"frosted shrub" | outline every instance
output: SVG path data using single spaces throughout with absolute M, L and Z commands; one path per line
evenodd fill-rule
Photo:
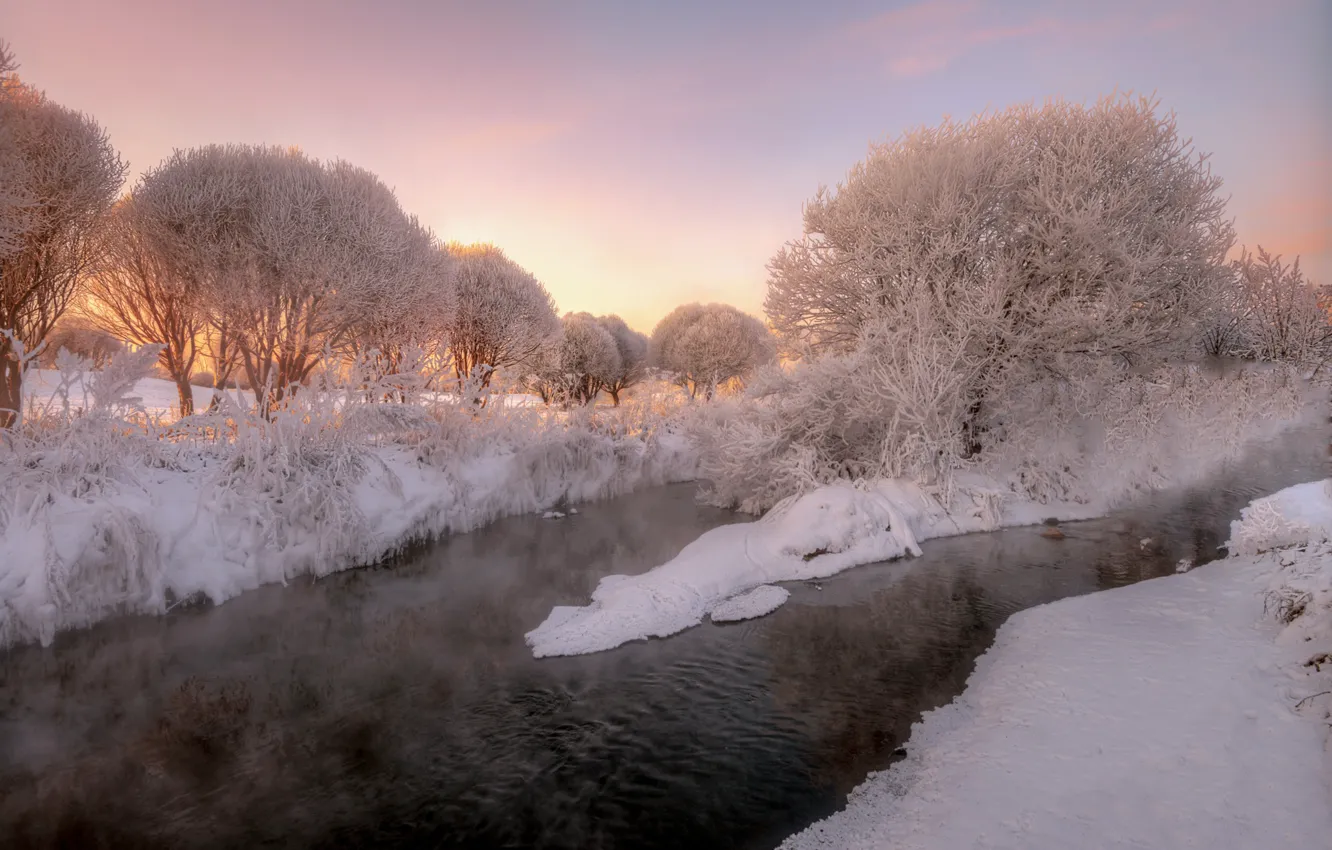
M 1259 246 L 1256 254 L 1246 251 L 1233 265 L 1242 294 L 1238 321 L 1238 343 L 1232 352 L 1260 360 L 1293 363 L 1315 370 L 1332 359 L 1332 291 L 1326 288 L 1319 290 L 1303 275 L 1298 258 L 1288 265 Z
M 158 354 L 151 346 L 143 351 L 119 353 L 103 371 L 89 374 L 87 361 L 64 352 L 56 359 L 60 371 L 55 397 L 49 405 L 31 408 L 20 427 L 0 434 L 0 547 L 0 602 L 7 609 L 0 619 L 0 645 L 33 637 L 48 643 L 57 628 L 94 622 L 116 611 L 134 610 L 159 595 L 159 541 L 137 510 L 148 501 L 139 470 L 178 464 L 175 447 L 155 439 L 128 388 L 151 371 Z M 40 564 L 39 570 L 23 572 L 30 563 Z M 70 517 L 78 518 L 70 532 Z M 6 574 L 5 565 L 18 571 Z
M 1169 485 L 1186 484 L 1219 461 L 1237 456 L 1247 441 L 1262 436 L 1266 424 L 1294 418 L 1306 402 L 1305 389 L 1297 373 L 1282 367 L 1249 369 L 1227 374 L 1188 364 L 1162 366 L 1141 374 L 1107 362 L 1096 369 L 1061 377 L 1025 374 L 995 405 L 987 424 L 983 468 L 1005 481 L 1019 496 L 1041 502 L 1058 501 L 1121 500 L 1133 494 Z

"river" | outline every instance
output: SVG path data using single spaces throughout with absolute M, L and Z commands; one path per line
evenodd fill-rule
M 695 504 L 692 486 L 671 486 L 593 505 L 559 521 L 524 515 L 419 548 L 384 566 L 258 589 L 221 606 L 182 608 L 163 617 L 128 617 L 58 637 L 52 648 L 22 647 L 0 654 L 0 841 L 5 847 L 153 847 L 770 848 L 792 832 L 835 810 L 867 773 L 890 765 L 922 712 L 952 700 L 1007 616 L 1033 605 L 1172 573 L 1180 559 L 1212 559 L 1240 508 L 1258 494 L 1326 475 L 1324 444 L 1311 434 L 1288 436 L 1188 493 L 1167 494 L 1099 521 L 1065 524 L 1063 541 L 1024 528 L 927 542 L 922 558 L 858 568 L 821 582 L 796 584 L 786 605 L 766 618 L 728 626 L 703 625 L 677 636 L 583 657 L 533 660 L 522 638 L 558 604 L 583 604 L 602 575 L 646 571 L 710 528 L 748 518 Z

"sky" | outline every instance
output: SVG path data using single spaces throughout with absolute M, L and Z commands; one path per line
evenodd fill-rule
M 57 101 L 96 116 L 137 176 L 177 149 L 218 142 L 296 145 L 315 157 L 345 159 L 380 174 L 408 209 L 445 240 L 494 242 L 546 284 L 562 310 L 616 313 L 644 332 L 677 305 L 691 301 L 723 301 L 760 315 L 769 260 L 784 241 L 800 236 L 802 204 L 823 184 L 835 186 L 871 145 L 942 119 L 1057 96 L 1083 103 L 1116 91 L 1155 93 L 1224 179 L 1240 241 L 1295 256 L 1317 283 L 1332 283 L 1332 0 L 1128 0 L 1090 4 L 1055 0 L 931 0 L 927 2 L 647 0 L 0 0 L 0 35 L 18 54 L 21 76 Z

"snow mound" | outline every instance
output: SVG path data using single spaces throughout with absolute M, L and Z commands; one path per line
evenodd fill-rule
M 764 616 L 774 611 L 786 602 L 790 595 L 786 589 L 773 585 L 762 585 L 733 597 L 721 603 L 711 610 L 710 619 L 714 622 L 735 622 Z
M 832 484 L 778 503 L 760 521 L 712 529 L 683 549 L 675 559 L 638 576 L 607 575 L 592 594 L 591 604 L 583 607 L 556 607 L 545 621 L 525 636 L 536 657 L 584 654 L 612 649 L 629 641 L 668 636 L 696 625 L 719 609 L 724 620 L 732 608 L 723 604 L 758 587 L 777 582 L 825 578 L 850 568 L 920 553 L 919 541 L 1010 526 L 1037 524 L 1049 516 L 1064 520 L 1089 518 L 1102 512 L 1100 506 L 1056 502 L 1040 504 L 1019 500 L 1004 501 L 1004 492 L 984 476 L 958 476 L 958 485 L 947 508 L 936 496 L 914 483 L 892 479 L 869 482 Z M 756 617 L 777 608 L 759 612 L 756 598 L 734 601 L 746 617 Z
M 825 577 L 858 565 L 920 553 L 913 531 L 885 488 L 861 488 L 835 484 L 783 503 L 758 522 L 725 526 L 708 531 L 683 549 L 675 559 L 638 576 L 611 575 L 601 580 L 586 607 L 556 607 L 546 621 L 525 636 L 536 657 L 582 654 L 615 648 L 629 641 L 672 635 L 695 625 L 725 601 L 768 583 Z
M 1294 545 L 1317 544 L 1332 540 L 1332 478 L 1294 486 L 1254 502 L 1241 511 L 1241 518 L 1231 524 L 1231 538 L 1226 545 L 1232 555 L 1255 555 L 1267 551 Z

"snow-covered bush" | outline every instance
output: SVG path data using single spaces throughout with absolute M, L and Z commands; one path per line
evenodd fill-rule
M 456 309 L 445 324 L 443 336 L 454 362 L 456 379 L 461 383 L 483 366 L 482 381 L 487 385 L 494 370 L 513 366 L 530 367 L 560 331 L 560 322 L 551 295 L 535 277 L 509 258 L 497 247 L 487 244 L 470 245 L 450 244 L 447 249 L 456 259 Z
M 90 362 L 64 352 L 58 358 L 60 377 L 52 402 L 30 407 L 20 425 L 0 434 L 0 546 L 0 646 L 25 638 L 49 640 L 57 628 L 91 623 L 118 611 L 130 610 L 129 601 L 158 597 L 158 540 L 139 511 L 145 501 L 141 471 L 175 464 L 176 449 L 146 430 L 144 412 L 130 393 L 135 383 L 151 371 L 159 353 L 153 346 L 119 353 L 104 370 L 92 371 Z
M 584 405 L 592 403 L 603 388 L 625 376 L 616 339 L 598 319 L 586 313 L 570 313 L 563 316 L 561 332 L 538 357 L 533 369 L 532 387 L 547 404 L 554 402 L 567 406 L 573 404 Z
M 621 393 L 639 383 L 646 377 L 649 345 L 649 341 L 647 336 L 630 328 L 619 316 L 613 314 L 598 317 L 597 321 L 609 332 L 615 341 L 619 357 L 619 367 L 610 376 L 603 387 L 617 407 L 621 401 Z
M 1233 264 L 1241 295 L 1236 323 L 1238 332 L 1236 343 L 1229 352 L 1260 360 L 1292 363 L 1316 369 L 1332 358 L 1332 291 L 1318 289 L 1302 274 L 1298 257 L 1290 264 L 1282 263 L 1280 256 L 1271 254 L 1259 245 L 1256 254 L 1246 251 Z
M 731 381 L 742 381 L 757 368 L 775 360 L 775 344 L 766 327 L 758 320 L 729 305 L 693 303 L 677 308 L 659 322 L 650 339 L 649 360 L 694 398 L 700 396 L 710 399 L 719 387 Z
M 710 501 L 760 513 L 787 496 L 840 480 L 906 478 L 933 489 L 948 503 L 958 472 L 985 471 L 1018 497 L 1039 501 L 1118 500 L 1145 489 L 1187 482 L 1194 472 L 1238 453 L 1243 443 L 1297 416 L 1309 400 L 1298 373 L 1277 365 L 1222 372 L 1191 364 L 1169 364 L 1138 371 L 1112 359 L 1057 375 L 1034 367 L 1011 369 L 1004 393 L 977 411 L 962 388 L 984 363 L 968 359 L 954 338 L 923 323 L 865 333 L 865 342 L 849 355 L 820 357 L 786 371 L 774 369 L 757 376 L 744 396 L 713 408 L 695 420 L 693 433 L 700 452 L 701 476 L 712 483 Z
M 127 170 L 102 128 L 92 118 L 50 101 L 44 93 L 19 81 L 13 73 L 14 62 L 6 49 L 0 57 L 0 194 L 0 243 L 8 246 L 0 256 L 0 329 L 7 329 L 29 352 L 38 349 L 76 296 L 81 280 L 96 262 L 103 245 L 97 235 Z M 8 337 L 0 337 L 0 428 L 14 423 L 22 403 L 22 372 Z
M 90 361 L 94 368 L 102 368 L 124 347 L 121 341 L 82 317 L 67 313 L 47 336 L 42 357 L 37 360 L 41 368 L 53 368 L 57 353 L 63 350 Z
M 694 457 L 667 402 L 648 392 L 618 408 L 563 410 L 484 403 L 490 392 L 477 371 L 457 393 L 437 391 L 442 375 L 453 389 L 452 366 L 409 347 L 393 358 L 368 350 L 345 362 L 323 355 L 329 366 L 313 373 L 307 387 L 264 415 L 232 393 L 218 393 L 216 406 L 165 425 L 151 418 L 132 394 L 157 361 L 158 349 L 149 345 L 118 357 L 98 372 L 67 352 L 60 355 L 50 398 L 28 406 L 21 427 L 0 435 L 0 644 L 50 639 L 57 630 L 85 625 L 121 612 L 159 613 L 187 598 L 220 602 L 259 584 L 378 562 L 414 540 L 476 527 L 505 515 L 620 494 L 642 486 L 689 479 L 695 475 Z

